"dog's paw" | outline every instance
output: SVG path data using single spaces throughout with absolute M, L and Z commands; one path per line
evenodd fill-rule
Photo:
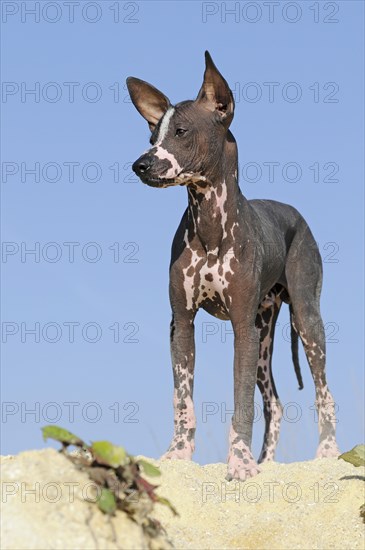
M 233 454 L 229 457 L 228 462 L 228 469 L 226 477 L 226 481 L 230 481 L 234 479 L 242 481 L 246 480 L 257 475 L 261 471 L 253 457 L 249 458 L 248 455 L 244 458 L 242 458 Z
M 231 424 L 229 439 L 228 469 L 226 480 L 229 481 L 235 479 L 243 481 L 260 473 L 260 470 L 252 454 L 248 445 L 244 442 L 243 437 L 236 432 Z
M 187 460 L 191 460 L 194 450 L 194 443 L 187 441 L 180 440 L 176 441 L 174 439 L 168 450 L 165 454 L 161 456 L 161 460 L 170 459 Z
M 323 440 L 319 445 L 317 449 L 315 458 L 337 458 L 340 454 L 336 441 L 332 440 Z

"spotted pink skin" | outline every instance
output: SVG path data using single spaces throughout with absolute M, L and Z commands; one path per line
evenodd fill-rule
M 196 425 L 196 421 L 193 402 L 190 396 L 185 399 L 184 404 L 186 405 L 186 409 L 179 409 L 178 405 L 180 401 L 175 390 L 174 393 L 174 402 L 175 420 L 174 418 L 175 433 L 168 451 L 160 459 L 174 459 L 191 460 L 195 447 L 194 437 Z
M 335 404 L 332 396 L 328 388 L 327 383 L 318 391 L 317 396 L 316 405 L 318 413 L 318 425 L 320 440 L 316 453 L 316 458 L 331 458 L 339 456 L 340 452 L 335 439 L 336 418 L 335 417 Z
M 327 385 L 325 370 L 325 338 L 319 306 L 322 278 L 322 264 L 317 245 L 307 223 L 295 208 L 285 204 L 267 200 L 248 201 L 241 192 L 237 180 L 238 159 L 236 142 L 229 129 L 234 113 L 234 99 L 228 85 L 206 51 L 206 67 L 203 84 L 195 101 L 182 102 L 173 107 L 166 96 L 145 82 L 130 77 L 127 82 L 133 103 L 150 125 L 152 148 L 133 163 L 133 168 L 145 184 L 157 187 L 186 184 L 188 191 L 188 205 L 174 238 L 170 265 L 171 351 L 174 382 L 174 434 L 165 458 L 191 459 L 194 450 L 195 422 L 193 393 L 195 359 L 194 320 L 200 307 L 218 319 L 231 321 L 234 333 L 234 410 L 238 411 L 244 404 L 242 415 L 234 414 L 230 431 L 227 479 L 244 480 L 257 474 L 259 469 L 251 453 L 255 384 L 259 387 L 263 398 L 265 419 L 265 435 L 260 461 L 273 460 L 279 435 L 281 408 L 271 370 L 272 346 L 277 314 L 281 304 L 280 292 L 284 291 L 291 310 L 295 335 L 300 335 L 314 381 L 319 420 L 319 438 L 318 457 L 336 455 L 334 402 Z
M 336 442 L 331 440 L 325 439 L 327 440 L 322 441 L 319 445 L 316 452 L 315 458 L 337 458 L 340 454 L 341 453 Z
M 260 473 L 260 470 L 254 458 L 251 453 L 250 448 L 244 443 L 243 439 L 234 429 L 231 424 L 229 440 L 228 469 L 226 479 L 229 481 L 235 479 L 243 481 Z
M 337 421 L 336 422 L 335 405 L 333 397 L 328 387 L 324 373 L 325 355 L 325 341 L 323 337 L 322 343 L 318 341 L 318 336 L 308 329 L 303 328 L 299 332 L 312 373 L 316 389 L 316 400 L 315 404 L 317 409 L 318 415 L 319 444 L 316 453 L 316 458 L 330 458 L 339 456 L 340 452 L 337 445 L 335 434 Z
M 282 407 L 276 389 L 272 374 L 272 362 L 273 342 L 276 319 L 279 313 L 282 301 L 279 292 L 271 291 L 265 298 L 260 306 L 256 322 L 261 334 L 257 376 L 257 385 L 262 395 L 265 424 L 265 429 L 264 440 L 258 463 L 273 461 L 275 457 L 275 453 L 279 438 L 282 415 Z
M 185 460 L 189 461 L 192 460 L 192 456 L 194 452 L 195 448 L 194 442 L 190 442 L 186 441 L 184 444 L 184 448 L 180 449 L 176 447 L 180 443 L 181 439 L 174 437 L 171 443 L 171 449 L 161 456 L 161 460 L 171 460 L 169 459 Z

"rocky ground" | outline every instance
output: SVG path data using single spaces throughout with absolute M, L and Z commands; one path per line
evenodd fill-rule
M 356 468 L 343 460 L 331 459 L 318 459 L 312 461 L 288 464 L 273 463 L 262 466 L 262 474 L 243 483 L 225 482 L 226 464 L 211 464 L 202 467 L 194 463 L 173 461 L 161 463 L 162 475 L 160 493 L 166 495 L 175 505 L 181 516 L 175 519 L 159 505 L 156 516 L 164 525 L 176 548 L 207 549 L 258 549 L 262 550 L 303 549 L 361 549 L 365 547 L 363 522 L 359 515 L 359 508 L 365 501 L 364 468 Z
M 172 548 L 166 537 L 155 538 L 148 536 L 141 526 L 131 520 L 127 514 L 118 510 L 115 517 L 110 518 L 101 512 L 95 503 L 95 483 L 91 481 L 86 473 L 79 470 L 63 455 L 52 449 L 24 452 L 12 457 L 1 458 L 1 550 L 11 550 L 38 549 L 83 550 L 104 549 L 159 550 Z
M 357 468 L 339 459 L 318 459 L 313 461 L 288 464 L 275 463 L 264 465 L 260 475 L 244 483 L 225 482 L 226 466 L 222 464 L 199 465 L 193 462 L 177 461 L 150 461 L 160 466 L 163 475 L 159 478 L 150 478 L 150 482 L 159 484 L 158 494 L 169 498 L 179 512 L 179 517 L 174 517 L 168 508 L 157 503 L 153 515 L 166 528 L 167 538 L 151 542 L 139 526 L 128 519 L 123 512 L 118 511 L 116 517 L 110 520 L 84 499 L 87 494 L 88 478 L 63 456 L 52 449 L 33 451 L 2 459 L 2 549 L 124 549 L 169 548 L 168 538 L 179 549 L 304 549 L 364 549 L 364 525 L 358 511 L 365 498 L 364 468 Z M 26 493 L 27 489 L 35 489 L 34 493 Z

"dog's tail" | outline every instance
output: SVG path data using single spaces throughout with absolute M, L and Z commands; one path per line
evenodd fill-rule
M 299 345 L 298 347 L 299 338 L 297 332 L 294 327 L 293 321 L 294 314 L 291 303 L 289 306 L 290 315 L 291 335 L 291 342 L 292 358 L 295 372 L 299 386 L 299 390 L 303 389 L 304 386 L 303 383 L 300 366 L 299 361 Z

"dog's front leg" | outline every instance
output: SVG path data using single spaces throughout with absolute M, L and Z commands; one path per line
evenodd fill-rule
M 190 460 L 194 451 L 195 445 L 194 439 L 195 435 L 196 423 L 193 402 L 193 391 L 194 375 L 195 353 L 194 330 L 193 318 L 189 318 L 182 320 L 175 315 L 172 319 L 171 324 L 170 338 L 171 344 L 171 353 L 174 383 L 174 436 L 167 452 L 162 458 L 169 458 Z
M 230 430 L 227 480 L 237 479 L 244 480 L 255 475 L 260 472 L 256 462 L 251 453 L 252 432 L 254 417 L 254 396 L 256 380 L 259 345 L 259 335 L 254 323 L 239 323 L 233 323 L 234 337 L 234 412 Z

